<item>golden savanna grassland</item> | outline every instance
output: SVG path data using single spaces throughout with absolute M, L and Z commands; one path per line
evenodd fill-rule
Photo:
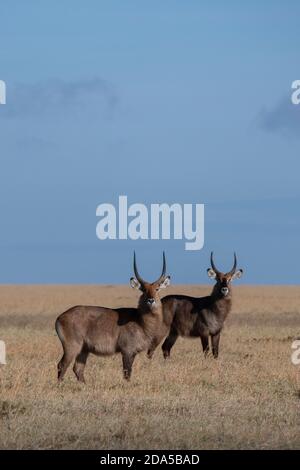
M 58 385 L 56 379 L 56 365 L 61 356 L 61 346 L 54 329 L 54 322 L 57 315 L 72 305 L 81 304 L 112 306 L 135 306 L 139 295 L 127 286 L 0 286 L 0 339 L 5 341 L 7 349 L 7 365 L 0 366 L 0 449 L 131 449 L 136 448 L 153 449 L 296 448 L 300 448 L 300 367 L 291 363 L 292 340 L 300 336 L 300 286 L 234 286 L 234 306 L 222 333 L 219 359 L 204 359 L 200 349 L 200 339 L 179 339 L 174 347 L 169 361 L 164 360 L 159 347 L 151 361 L 143 354 L 139 355 L 134 363 L 132 379 L 128 384 L 122 379 L 121 356 L 102 358 L 90 356 L 85 373 L 87 385 L 78 384 L 70 367 L 62 384 Z M 210 286 L 174 286 L 167 291 L 201 296 L 210 292 Z

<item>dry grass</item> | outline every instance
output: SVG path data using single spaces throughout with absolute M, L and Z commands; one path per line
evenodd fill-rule
M 199 340 L 180 339 L 174 348 L 169 362 L 164 362 L 159 348 L 151 362 L 142 354 L 136 359 L 131 383 L 125 383 L 122 378 L 121 357 L 99 358 L 90 356 L 86 371 L 87 386 L 79 385 L 70 369 L 62 385 L 56 384 L 56 364 L 61 355 L 61 346 L 54 332 L 54 318 L 71 305 L 82 303 L 115 306 L 136 304 L 137 296 L 128 286 L 0 286 L 0 338 L 7 344 L 7 365 L 0 368 L 0 449 L 105 448 L 116 449 L 149 448 L 191 449 L 216 448 L 300 448 L 300 368 L 291 364 L 291 341 L 300 334 L 300 287 L 235 287 L 234 308 L 221 337 L 221 353 L 219 361 L 202 358 Z M 203 295 L 209 291 L 210 287 L 176 286 L 168 291 Z

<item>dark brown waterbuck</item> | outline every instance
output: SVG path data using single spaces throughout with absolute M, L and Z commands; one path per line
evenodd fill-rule
M 213 258 L 213 253 L 211 253 L 211 267 L 207 270 L 208 276 L 216 281 L 210 296 L 197 298 L 184 295 L 170 295 L 163 298 L 162 301 L 164 313 L 164 318 L 166 325 L 170 327 L 169 333 L 162 346 L 163 353 L 165 358 L 170 357 L 170 351 L 179 336 L 188 337 L 200 337 L 204 354 L 207 355 L 209 351 L 209 336 L 211 339 L 212 353 L 215 358 L 218 358 L 220 335 L 225 321 L 231 309 L 232 303 L 232 298 L 231 281 L 242 276 L 242 269 L 236 270 L 237 263 L 236 254 L 234 254 L 234 263 L 232 269 L 227 273 L 220 272 L 215 266 Z M 148 351 L 148 356 L 151 357 L 153 353 L 153 349 Z
M 55 327 L 63 348 L 63 355 L 58 365 L 58 380 L 62 380 L 69 365 L 74 361 L 73 371 L 79 381 L 84 382 L 84 370 L 89 353 L 102 356 L 118 353 L 122 354 L 124 378 L 128 380 L 131 374 L 132 366 L 136 354 L 149 349 L 156 347 L 168 333 L 163 321 L 162 305 L 159 296 L 160 289 L 168 287 L 171 278 L 166 275 L 166 263 L 165 256 L 163 252 L 163 268 L 160 277 L 154 283 L 149 283 L 143 280 L 137 271 L 135 252 L 134 255 L 134 277 L 129 280 L 132 287 L 142 291 L 137 308 L 118 308 L 114 309 L 95 306 L 75 306 L 60 315 L 56 320 Z

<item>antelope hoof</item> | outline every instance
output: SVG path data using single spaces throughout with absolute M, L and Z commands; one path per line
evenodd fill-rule
M 170 357 L 170 352 L 166 350 L 164 351 L 163 352 L 164 359 L 169 359 Z
M 148 359 L 151 360 L 153 356 L 154 352 L 155 351 L 148 351 L 147 354 Z
M 124 371 L 124 378 L 126 381 L 130 381 L 130 375 L 128 371 Z

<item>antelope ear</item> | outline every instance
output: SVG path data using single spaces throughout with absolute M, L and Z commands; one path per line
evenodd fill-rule
M 161 283 L 159 287 L 160 289 L 167 288 L 170 284 L 170 276 L 167 276 Z
M 241 278 L 243 274 L 243 270 L 242 269 L 238 269 L 240 270 L 237 270 L 234 274 L 231 279 L 233 280 L 235 279 L 239 279 Z
M 141 284 L 138 282 L 136 278 L 132 277 L 130 280 L 130 284 L 132 288 L 136 289 L 140 289 L 141 288 Z
M 216 278 L 216 274 L 214 270 L 212 268 L 208 268 L 207 271 L 208 277 L 212 279 L 215 279 Z

